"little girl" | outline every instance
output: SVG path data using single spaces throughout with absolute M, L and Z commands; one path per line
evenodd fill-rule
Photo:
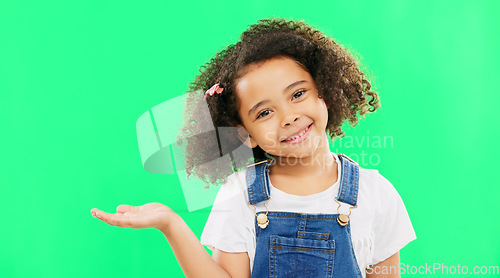
M 96 209 L 91 211 L 94 216 L 112 225 L 135 228 L 155 228 L 163 231 L 187 277 L 399 277 L 399 250 L 416 237 L 403 202 L 392 184 L 376 170 L 364 169 L 347 156 L 329 151 L 329 137 L 344 136 L 341 126 L 347 120 L 355 127 L 359 118 L 379 107 L 379 98 L 349 52 L 334 41 L 303 22 L 270 19 L 260 21 L 244 32 L 239 42 L 218 53 L 202 70 L 201 74 L 190 84 L 190 90 L 204 92 L 193 95 L 186 108 L 186 123 L 181 133 L 186 135 L 186 170 L 209 183 L 223 182 L 199 241 L 181 218 L 165 205 L 152 203 L 137 207 L 119 205 L 116 214 L 109 214 Z M 205 115 L 198 114 L 207 106 L 216 132 L 195 136 L 203 127 Z M 251 160 L 238 160 L 231 154 L 242 147 L 253 153 Z M 216 163 L 227 154 L 231 157 L 231 163 L 220 162 L 215 171 L 208 171 L 207 162 Z M 213 251 L 212 257 L 203 249 L 203 244 Z M 221 127 L 235 127 L 221 132 Z

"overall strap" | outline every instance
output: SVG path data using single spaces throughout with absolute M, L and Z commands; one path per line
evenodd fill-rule
M 250 204 L 253 205 L 263 201 L 267 201 L 270 197 L 270 187 L 268 183 L 268 177 L 269 167 L 268 169 L 269 160 L 266 160 L 253 164 L 247 166 L 246 179 L 248 195 Z M 343 154 L 338 154 L 339 159 L 341 162 L 341 176 L 337 200 L 341 202 L 356 206 L 359 187 L 359 167 L 357 163 L 345 155 Z
M 340 153 L 338 156 L 341 163 L 341 178 L 340 183 L 337 200 L 341 202 L 356 206 L 359 186 L 359 168 L 358 164 L 347 156 Z
M 249 201 L 250 205 L 254 205 L 257 203 L 268 200 L 270 197 L 270 190 L 267 175 L 269 171 L 268 164 L 270 160 L 265 160 L 247 166 L 246 179 Z

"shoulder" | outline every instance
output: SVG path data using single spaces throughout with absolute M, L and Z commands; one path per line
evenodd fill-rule
M 381 190 L 386 190 L 394 187 L 392 185 L 385 177 L 383 177 L 377 169 L 373 169 L 363 168 L 359 165 L 359 163 L 353 160 L 344 154 L 335 154 L 338 158 L 341 155 L 345 157 L 352 162 L 355 163 L 359 170 L 359 180 L 360 186 L 359 191 L 367 191 L 370 193 L 375 193 Z
M 224 202 L 228 202 L 235 201 L 242 202 L 248 199 L 246 191 L 246 180 L 245 182 L 246 169 L 239 171 L 232 174 L 227 177 L 221 186 L 217 194 L 214 204 L 219 204 Z
M 365 169 L 360 167 L 359 176 L 359 182 L 360 184 L 359 189 L 360 193 L 359 195 L 363 200 L 368 202 L 372 205 L 387 205 L 391 202 L 401 199 L 396 189 L 393 184 L 376 169 Z
M 415 232 L 412 225 L 407 211 L 403 201 L 393 184 L 377 170 L 373 169 L 360 169 L 360 192 L 358 198 L 359 209 L 363 214 L 365 222 L 369 222 L 370 229 L 373 233 L 370 237 L 373 243 L 369 253 L 364 260 L 370 264 L 376 264 L 386 259 L 397 252 L 407 244 L 416 238 Z M 362 223 L 360 226 L 368 224 Z
M 369 169 L 361 168 L 360 166 L 359 175 L 360 183 L 362 183 L 368 185 L 370 189 L 371 188 L 386 189 L 393 187 L 393 186 L 389 180 L 382 175 L 377 169 Z

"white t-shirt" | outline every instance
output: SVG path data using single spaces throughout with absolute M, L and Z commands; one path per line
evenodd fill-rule
M 417 238 L 403 202 L 393 185 L 376 170 L 372 169 L 364 169 L 360 167 L 359 178 L 359 189 L 357 207 L 351 210 L 350 222 L 351 228 L 351 239 L 357 261 L 364 278 L 366 276 L 365 269 L 370 265 L 374 265 L 386 259 L 396 253 L 407 244 Z M 255 216 L 253 206 L 249 206 L 246 179 L 245 181 L 246 169 L 229 176 L 221 186 L 201 236 L 200 243 L 213 251 L 216 248 L 225 252 L 248 252 L 252 270 L 256 246 L 255 226 Z M 321 192 L 306 196 L 301 196 L 288 194 L 276 188 L 270 184 L 270 191 L 271 199 L 267 204 L 269 211 L 281 211 L 316 214 L 337 214 L 338 205 L 334 199 L 338 192 L 341 174 L 341 163 L 337 155 L 332 152 L 338 165 L 338 179 L 332 186 Z M 349 205 L 342 203 L 340 213 L 349 214 Z M 256 212 L 265 211 L 264 202 L 259 202 L 256 206 Z

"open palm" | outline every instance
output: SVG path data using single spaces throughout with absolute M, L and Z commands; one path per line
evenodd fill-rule
M 118 205 L 117 209 L 117 213 L 112 214 L 101 211 L 95 208 L 91 210 L 92 215 L 97 218 L 102 220 L 104 222 L 114 226 L 139 229 L 144 228 L 155 228 L 160 230 L 164 229 L 169 218 L 173 212 L 170 208 L 160 203 L 148 203 L 141 206 Z

